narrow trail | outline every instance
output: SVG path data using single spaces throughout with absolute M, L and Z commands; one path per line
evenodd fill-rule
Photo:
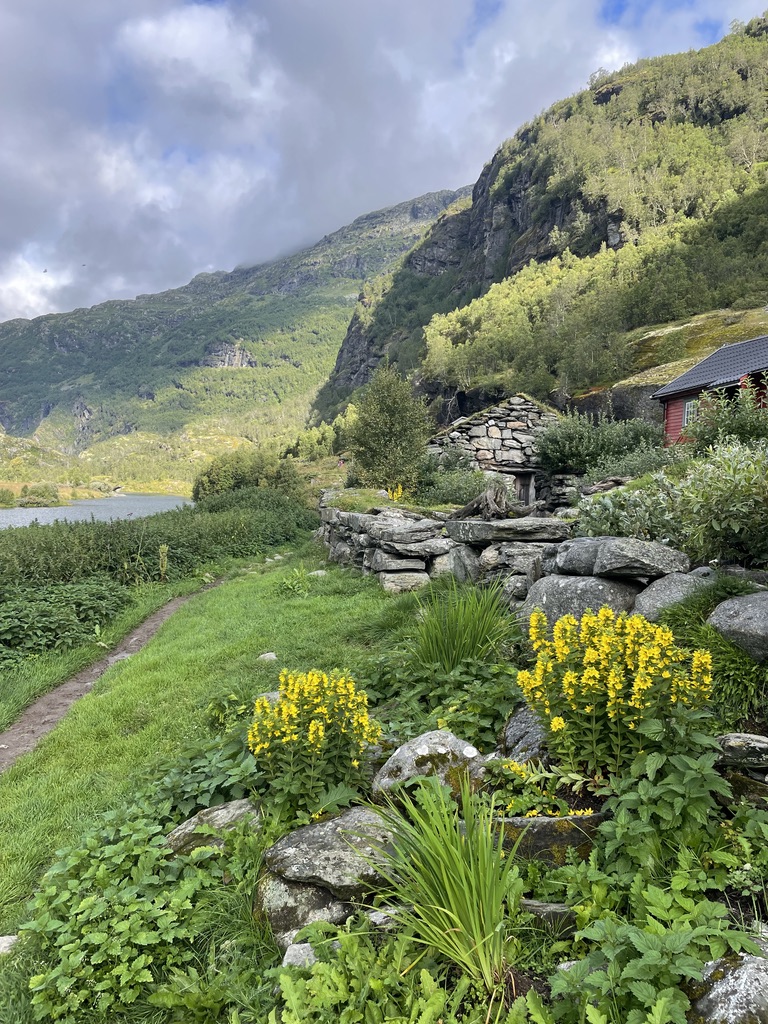
M 90 691 L 95 683 L 112 665 L 131 656 L 144 647 L 168 618 L 192 597 L 219 585 L 224 580 L 218 580 L 203 587 L 195 593 L 175 598 L 154 612 L 102 658 L 43 695 L 30 705 L 10 727 L 0 734 L 0 773 L 12 766 L 19 757 L 32 750 L 43 737 L 53 729 L 76 701 Z

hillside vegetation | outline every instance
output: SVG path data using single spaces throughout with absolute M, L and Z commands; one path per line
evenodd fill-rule
M 485 385 L 543 395 L 557 385 L 570 391 L 613 380 L 650 364 L 631 344 L 628 332 L 721 308 L 741 310 L 765 304 L 768 280 L 765 243 L 768 212 L 766 121 L 767 117 L 768 21 L 758 18 L 702 51 L 644 60 L 614 73 L 598 72 L 586 90 L 551 107 L 501 146 L 476 183 L 471 204 L 445 214 L 393 274 L 371 283 L 357 309 L 329 384 L 320 395 L 320 408 L 330 408 L 369 376 L 372 355 L 386 354 L 404 370 L 423 363 L 426 380 L 454 391 Z M 657 360 L 665 362 L 685 354 L 674 350 Z

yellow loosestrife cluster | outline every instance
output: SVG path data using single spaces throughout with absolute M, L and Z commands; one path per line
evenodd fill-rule
M 640 615 L 617 614 L 605 606 L 597 613 L 587 612 L 579 623 L 573 615 L 565 615 L 556 622 L 549 638 L 546 615 L 539 609 L 531 615 L 529 636 L 538 660 L 532 670 L 519 672 L 517 680 L 528 705 L 550 729 L 550 744 L 566 761 L 579 762 L 579 749 L 592 768 L 609 767 L 616 771 L 620 762 L 636 750 L 639 743 L 627 737 L 646 719 L 659 717 L 678 702 L 690 708 L 702 708 L 710 698 L 712 683 L 711 655 L 705 650 L 690 651 L 677 647 L 669 628 L 653 624 Z
M 366 746 L 377 741 L 381 733 L 380 726 L 369 718 L 366 693 L 357 690 L 354 680 L 350 676 L 324 673 L 314 670 L 304 673 L 290 673 L 285 668 L 279 676 L 279 698 L 274 703 L 264 696 L 256 700 L 254 707 L 254 717 L 248 735 L 249 747 L 255 756 L 269 760 L 285 745 L 299 744 L 315 754 L 340 741 L 353 756 L 361 753 Z

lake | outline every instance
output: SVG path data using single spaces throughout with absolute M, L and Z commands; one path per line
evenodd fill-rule
M 150 494 L 120 494 L 103 498 L 76 500 L 69 505 L 52 508 L 26 508 L 0 509 L 0 529 L 4 528 L 30 525 L 35 520 L 42 525 L 65 519 L 70 521 L 95 519 L 105 521 L 116 519 L 139 518 L 179 507 L 191 503 L 189 499 L 177 496 Z

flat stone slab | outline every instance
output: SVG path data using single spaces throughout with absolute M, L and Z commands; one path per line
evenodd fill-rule
M 518 842 L 517 855 L 526 860 L 534 859 L 556 866 L 565 864 L 568 851 L 572 849 L 584 860 L 589 856 L 597 829 L 604 819 L 603 814 L 573 815 L 557 817 L 540 816 L 536 817 L 508 817 L 499 820 L 503 831 L 503 847 L 510 851 Z
M 541 541 L 552 542 L 563 541 L 569 538 L 572 532 L 572 525 L 560 519 L 550 518 L 523 517 L 521 518 L 494 521 L 468 520 L 447 521 L 444 525 L 447 535 L 453 540 L 468 544 L 479 545 L 503 541 Z
M 223 841 L 199 830 L 202 825 L 224 830 L 232 828 L 246 817 L 252 818 L 254 832 L 259 831 L 261 814 L 259 806 L 249 799 L 240 799 L 202 810 L 179 825 L 167 835 L 166 842 L 177 853 L 187 853 L 200 846 L 221 846 Z
M 420 542 L 434 538 L 442 531 L 444 525 L 442 521 L 429 519 L 414 520 L 386 518 L 382 516 L 377 521 L 370 523 L 366 532 L 372 537 L 377 540 L 396 544 Z
M 736 733 L 728 733 L 717 738 L 723 750 L 718 758 L 718 764 L 726 766 L 747 769 L 768 769 L 768 737 L 758 734 Z
M 603 605 L 612 608 L 616 613 L 629 612 L 633 609 L 637 595 L 642 588 L 640 584 L 595 577 L 549 576 L 536 581 L 530 588 L 526 600 L 517 613 L 520 623 L 527 629 L 531 613 L 538 607 L 546 614 L 550 627 L 564 614 L 573 614 L 578 620 L 588 609 L 596 613 Z
M 683 553 L 658 542 L 640 540 L 632 538 L 605 538 L 599 547 L 594 565 L 594 575 L 599 576 L 638 578 L 649 578 L 653 579 L 676 572 L 687 573 L 690 568 L 690 559 Z
M 743 650 L 758 663 L 764 662 L 768 657 L 768 592 L 733 597 L 719 604 L 706 621 L 727 639 Z
M 651 622 L 657 622 L 664 611 L 707 586 L 708 581 L 703 578 L 685 573 L 672 573 L 651 582 L 647 588 L 637 596 L 634 608 L 635 612 L 642 615 Z
M 479 781 L 484 772 L 484 760 L 478 749 L 446 730 L 436 730 L 421 735 L 401 745 L 390 757 L 375 776 L 372 787 L 373 797 L 380 797 L 390 792 L 399 784 L 421 776 L 435 776 L 457 793 L 462 775 L 466 772 L 475 780 Z
M 320 886 L 328 890 L 341 900 L 347 901 L 361 898 L 383 880 L 373 865 L 376 854 L 375 846 L 384 846 L 390 841 L 390 833 L 380 815 L 366 808 L 353 808 L 332 819 L 305 826 L 285 836 L 267 851 L 265 858 L 269 870 L 289 881 Z
M 420 589 L 429 583 L 430 577 L 426 572 L 409 571 L 405 572 L 379 572 L 378 577 L 380 584 L 385 591 L 396 594 Z
M 424 572 L 426 568 L 426 564 L 424 560 L 415 558 L 402 558 L 388 554 L 377 548 L 374 552 L 370 562 L 370 568 L 375 572 L 398 572 L 409 571 Z
M 457 546 L 456 542 L 447 537 L 436 537 L 428 540 L 413 542 L 402 542 L 394 543 L 381 541 L 381 549 L 387 552 L 405 557 L 412 557 L 427 558 L 440 556 L 449 552 Z

